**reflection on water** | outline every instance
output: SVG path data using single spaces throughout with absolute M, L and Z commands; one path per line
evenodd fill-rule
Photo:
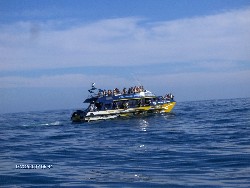
M 0 123 L 1 127 L 0 136 L 0 160 L 1 164 L 0 187 L 31 187 L 33 184 L 40 187 L 57 186 L 114 187 L 208 187 L 212 188 L 225 187 L 239 187 L 248 188 L 250 184 L 250 171 L 249 154 L 250 142 L 249 138 L 250 130 L 250 99 L 243 99 L 208 101 L 178 103 L 173 113 L 152 115 L 79 124 L 72 124 L 70 120 L 70 110 L 8 114 L 0 115 Z M 33 165 L 53 165 L 53 168 L 45 170 L 41 169 L 32 170 L 24 169 L 16 169 L 16 165 Z
M 149 122 L 143 119 L 140 119 L 139 122 L 140 127 L 141 131 L 147 131 L 147 127 L 149 126 Z

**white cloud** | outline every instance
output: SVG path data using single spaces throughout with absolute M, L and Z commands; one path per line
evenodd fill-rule
M 119 86 L 127 86 L 130 82 L 127 78 L 114 76 L 110 75 L 94 75 L 74 74 L 65 74 L 65 75 L 43 76 L 34 78 L 32 77 L 10 76 L 0 77 L 0 88 L 43 88 L 41 87 L 47 88 L 45 87 L 52 88 L 74 88 L 72 87 L 78 88 L 87 87 L 91 87 L 90 83 L 96 82 L 97 87 L 101 88 L 106 87 L 110 89 L 112 89 Z
M 152 91 L 158 95 L 164 95 L 170 92 L 174 94 L 177 101 L 195 100 L 242 97 L 249 97 L 250 89 L 249 85 L 250 75 L 250 70 L 245 71 L 229 72 L 220 73 L 222 72 L 204 73 L 185 73 L 169 74 L 169 71 L 164 74 L 159 74 L 145 75 L 141 74 L 137 75 L 139 81 L 143 84 L 145 88 Z M 77 95 L 79 97 L 86 96 L 87 91 L 90 87 L 92 82 L 96 82 L 96 87 L 103 89 L 113 89 L 117 87 L 121 89 L 124 87 L 130 87 L 138 84 L 138 82 L 134 80 L 130 80 L 125 77 L 120 77 L 113 75 L 92 75 L 92 76 L 80 74 L 66 74 L 68 75 L 45 76 L 35 78 L 13 77 L 0 77 L 0 89 L 23 88 L 32 88 L 34 91 L 38 88 L 43 88 L 49 90 L 48 88 L 58 89 L 61 88 L 65 90 L 74 90 L 73 95 Z M 67 99 L 62 97 L 62 101 Z M 77 93 L 75 89 L 79 90 Z M 18 93 L 16 93 L 17 97 Z
M 125 18 L 101 20 L 93 23 L 81 25 L 76 25 L 66 29 L 58 29 L 51 23 L 36 23 L 22 22 L 10 25 L 1 26 L 0 37 L 0 70 L 11 70 L 49 68 L 58 68 L 67 67 L 111 65 L 123 66 L 136 64 L 139 65 L 174 62 L 202 62 L 216 60 L 225 62 L 230 61 L 250 61 L 250 47 L 249 43 L 250 39 L 250 9 L 243 9 L 209 16 L 154 23 L 146 23 L 137 18 Z
M 221 73 L 223 72 L 203 73 L 199 72 L 193 73 L 164 74 L 156 75 L 152 75 L 149 77 L 141 77 L 141 80 L 146 86 L 159 94 L 166 94 L 163 92 L 173 92 L 176 97 L 178 101 L 192 100 L 211 99 L 226 98 L 245 97 L 249 97 L 250 89 L 249 85 L 250 75 L 250 70 L 245 70 L 243 71 L 227 72 Z

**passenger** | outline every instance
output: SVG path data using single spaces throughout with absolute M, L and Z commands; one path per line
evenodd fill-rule
M 170 93 L 171 94 L 168 94 L 164 97 L 167 99 L 174 99 L 174 96 Z
M 127 94 L 126 88 L 123 89 L 123 94 Z
M 131 92 L 131 88 L 128 89 L 128 94 L 131 94 L 132 90 Z
M 129 107 L 128 102 L 123 102 L 122 106 L 123 106 L 124 109 L 128 109 L 128 105 Z
M 104 88 L 103 92 L 103 96 L 106 96 L 107 94 L 106 90 Z
M 120 94 L 120 91 L 117 87 L 116 90 L 117 94 Z
M 174 97 L 170 92 L 170 97 L 173 101 Z
M 96 106 L 96 110 L 100 111 L 102 107 L 103 104 L 101 103 L 96 103 L 95 106 Z
M 108 96 L 111 96 L 112 95 L 112 91 L 110 90 L 108 90 Z
M 136 93 L 136 86 L 134 86 L 133 91 L 133 93 Z
M 92 112 L 96 111 L 97 108 L 94 103 L 92 103 L 89 108 L 90 110 L 90 112 Z
M 118 109 L 119 108 L 117 102 L 114 102 L 113 105 L 113 109 Z

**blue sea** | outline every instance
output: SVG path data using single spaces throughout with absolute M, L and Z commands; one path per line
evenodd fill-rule
M 177 102 L 176 106 L 171 113 L 129 118 L 77 124 L 72 124 L 70 120 L 71 113 L 75 110 L 65 110 L 4 114 L 0 114 L 0 187 L 48 187 L 52 186 L 87 187 L 219 187 L 250 187 L 250 97 L 241 99 L 213 100 L 190 102 Z

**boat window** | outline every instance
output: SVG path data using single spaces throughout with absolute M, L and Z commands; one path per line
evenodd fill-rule
M 132 107 L 137 107 L 139 103 L 140 99 L 133 99 L 129 101 L 129 106 Z
M 129 101 L 123 101 L 122 105 L 122 109 L 125 109 L 129 108 Z
M 111 103 L 108 103 L 104 105 L 104 107 L 107 111 L 107 109 L 111 109 L 111 105 L 112 107 Z
M 98 103 L 94 104 L 96 105 L 98 111 L 100 111 L 102 109 L 103 103 Z
M 95 104 L 96 103 L 91 103 L 88 108 L 90 112 L 93 112 L 97 110 L 97 108 Z
M 151 105 L 149 104 L 153 101 L 152 100 L 151 98 L 146 98 L 145 101 L 145 105 Z

